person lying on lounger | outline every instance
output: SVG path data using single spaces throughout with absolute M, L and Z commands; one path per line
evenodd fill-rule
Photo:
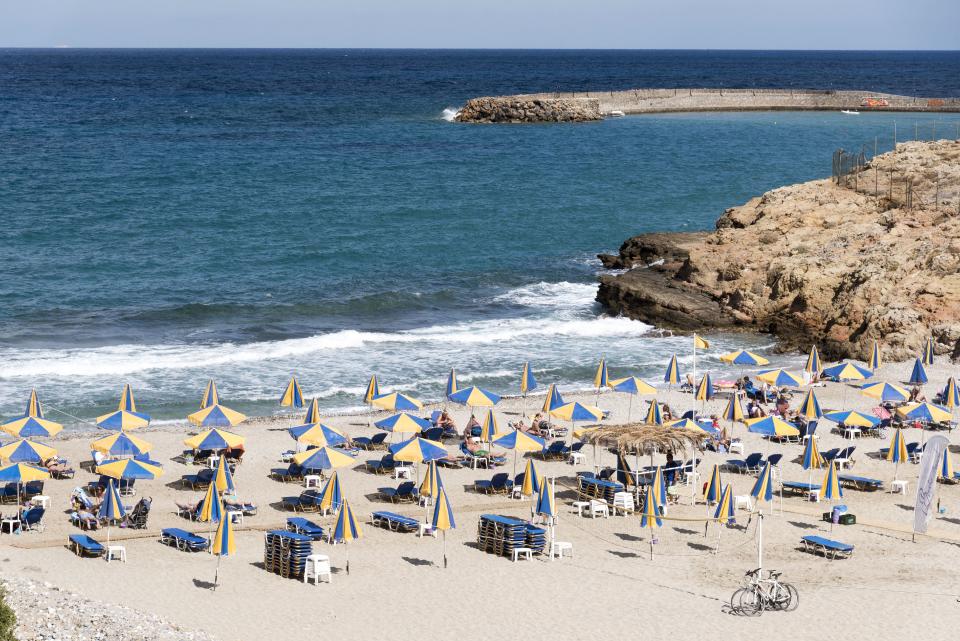
M 446 410 L 443 410 L 440 415 L 437 421 L 437 426 L 446 429 L 451 428 L 455 428 L 455 422 Z

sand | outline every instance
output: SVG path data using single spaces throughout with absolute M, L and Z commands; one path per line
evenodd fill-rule
M 843 501 L 858 518 L 858 526 L 836 526 L 833 531 L 818 518 L 829 505 L 784 498 L 783 510 L 763 519 L 763 566 L 780 569 L 800 589 L 801 607 L 795 613 L 769 613 L 749 619 L 725 613 L 725 604 L 746 571 L 757 566 L 757 518 L 740 510 L 737 529 L 710 528 L 705 538 L 703 522 L 666 521 L 650 558 L 649 530 L 641 531 L 637 517 L 614 517 L 596 520 L 575 516 L 570 507 L 570 494 L 559 491 L 561 515 L 556 538 L 573 543 L 574 558 L 515 563 L 474 549 L 478 515 L 486 512 L 528 517 L 531 501 L 474 494 L 474 479 L 489 478 L 495 471 L 462 469 L 442 471 L 459 527 L 447 534 L 448 569 L 442 569 L 441 540 L 363 526 L 363 538 L 349 545 L 350 575 L 344 571 L 347 548 L 314 543 L 315 550 L 330 556 L 336 572 L 332 584 L 307 585 L 263 571 L 263 530 L 283 527 L 288 514 L 276 504 L 282 496 L 297 495 L 303 488 L 268 479 L 269 471 L 293 442 L 282 428 L 300 424 L 299 417 L 253 422 L 235 429 L 247 437 L 247 453 L 235 477 L 240 497 L 260 505 L 259 514 L 238 527 L 236 556 L 222 560 L 219 588 L 211 591 L 216 559 L 208 554 L 186 554 L 156 542 L 161 527 L 207 530 L 176 515 L 174 502 L 197 499 L 201 493 L 180 489 L 177 480 L 200 469 L 169 460 L 182 451 L 188 426 L 144 429 L 137 434 L 155 444 L 154 459 L 162 460 L 167 471 L 159 481 L 138 483 L 139 494 L 154 498 L 147 532 L 113 532 L 112 539 L 126 539 L 126 564 L 78 558 L 65 548 L 68 534 L 79 532 L 66 517 L 71 489 L 95 477 L 79 470 L 75 480 L 47 481 L 45 493 L 52 497 L 44 532 L 0 536 L 0 556 L 5 573 L 156 615 L 174 625 L 199 630 L 225 641 L 321 635 L 342 639 L 368 639 L 393 634 L 424 638 L 484 639 L 504 635 L 532 639 L 670 635 L 677 639 L 777 635 L 780 639 L 807 638 L 841 633 L 846 639 L 890 638 L 916 633 L 923 624 L 925 637 L 948 638 L 950 624 L 960 621 L 955 564 L 960 544 L 960 486 L 940 486 L 945 513 L 934 517 L 928 534 L 911 541 L 913 503 L 918 465 L 900 465 L 899 477 L 911 481 L 908 495 L 846 491 Z M 392 509 L 422 519 L 426 509 L 381 503 L 375 495 L 378 487 L 395 486 L 400 482 L 357 469 L 340 471 L 344 492 L 359 516 L 366 522 L 374 509 Z M 799 463 L 801 445 L 774 445 L 746 433 L 739 424 L 734 435 L 744 436 L 747 451 L 784 452 L 783 477 L 788 480 L 808 480 Z M 821 534 L 856 545 L 851 560 L 829 561 L 797 550 L 801 535 Z M 855 474 L 893 480 L 894 465 L 867 455 L 887 445 L 876 439 L 857 440 Z M 816 391 L 824 407 L 868 410 L 874 403 L 851 388 L 832 383 Z M 89 438 L 57 438 L 50 443 L 75 464 L 89 459 Z M 569 486 L 578 469 L 593 469 L 592 452 L 581 467 L 563 462 L 539 463 L 546 474 Z M 371 435 L 367 416 L 334 417 L 324 421 L 354 436 Z M 613 411 L 612 422 L 624 421 L 627 397 L 613 392 L 601 394 L 599 406 Z M 943 362 L 928 369 L 930 397 L 953 371 Z M 671 507 L 669 516 L 696 519 L 707 513 L 702 502 Z M 883 366 L 877 378 L 903 381 L 912 362 Z M 724 474 L 737 494 L 748 494 L 754 477 Z M 830 434 L 824 421 L 819 431 L 823 451 L 846 443 L 840 435 Z M 693 405 L 690 394 L 660 393 L 677 410 Z M 498 406 L 504 419 L 514 419 L 521 402 L 512 398 Z M 705 477 L 712 465 L 728 457 L 708 452 L 699 470 Z M 736 370 L 713 371 L 715 378 L 735 378 Z M 725 401 L 710 402 L 707 410 L 719 412 Z M 601 463 L 611 465 L 613 454 L 601 452 Z M 910 430 L 907 441 L 920 440 L 919 431 Z M 462 427 L 467 412 L 453 411 Z M 527 402 L 528 409 L 542 402 L 542 396 Z

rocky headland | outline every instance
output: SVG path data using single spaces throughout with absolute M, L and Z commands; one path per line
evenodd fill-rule
M 490 123 L 578 122 L 602 120 L 598 99 L 574 99 L 530 98 L 518 96 L 516 97 L 483 97 L 469 100 L 457 114 L 455 120 L 459 122 Z
M 675 330 L 740 329 L 776 334 L 783 349 L 807 349 L 816 342 L 827 358 L 867 358 L 874 339 L 880 340 L 885 358 L 900 360 L 918 354 L 929 335 L 934 337 L 937 353 L 960 356 L 960 141 L 899 143 L 895 151 L 879 156 L 839 183 L 825 179 L 775 189 L 723 213 L 712 232 L 643 234 L 625 241 L 617 255 L 600 255 L 605 267 L 629 271 L 602 276 L 597 299 L 607 310 Z

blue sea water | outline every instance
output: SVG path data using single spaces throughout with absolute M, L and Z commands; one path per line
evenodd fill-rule
M 658 378 L 670 353 L 687 350 L 688 340 L 662 336 L 640 322 L 604 317 L 593 302 L 600 253 L 643 231 L 708 229 L 723 210 L 779 185 L 826 176 L 834 148 L 891 147 L 895 121 L 900 137 L 959 136 L 960 117 L 910 114 L 758 113 L 650 115 L 578 125 L 476 126 L 447 122 L 456 107 L 473 96 L 535 91 L 704 86 L 866 89 L 920 96 L 960 96 L 960 52 L 433 51 L 341 50 L 0 50 L 0 414 L 18 413 L 31 386 L 38 386 L 47 405 L 86 418 L 113 404 L 123 382 L 133 382 L 145 410 L 170 419 L 195 406 L 207 377 L 216 377 L 225 403 L 253 413 L 269 413 L 291 372 L 331 411 L 356 407 L 367 376 L 376 371 L 386 386 L 437 399 L 447 370 L 503 393 L 516 392 L 519 366 L 529 359 L 541 381 L 584 386 L 599 355 L 606 352 L 615 373 Z M 761 349 L 766 339 L 718 336 L 720 347 L 748 342 Z

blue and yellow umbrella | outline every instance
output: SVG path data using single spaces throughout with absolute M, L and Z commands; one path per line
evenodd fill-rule
M 713 518 L 720 524 L 733 524 L 736 522 L 735 513 L 735 505 L 732 496 L 732 485 L 728 483 L 723 489 L 713 515 Z
M 809 353 L 804 369 L 804 371 L 813 374 L 817 374 L 821 372 L 822 368 L 822 364 L 817 347 L 813 345 Z
M 922 360 L 918 357 L 915 361 L 913 369 L 910 376 L 909 383 L 920 385 L 928 383 L 928 378 Z
M 63 429 L 62 425 L 53 421 L 43 418 L 32 416 L 25 416 L 5 422 L 0 428 L 11 435 L 22 439 L 35 438 L 47 438 L 55 436 Z
M 338 511 L 343 501 L 343 495 L 338 473 L 334 470 L 322 489 L 319 497 L 318 506 L 321 511 L 325 513 L 329 511 L 333 512 Z
M 904 461 L 908 458 L 905 441 L 903 434 L 903 429 L 894 429 L 889 448 L 886 454 L 885 459 L 890 462 L 898 463 Z
M 953 416 L 949 410 L 941 406 L 927 402 L 913 403 L 899 407 L 896 411 L 898 415 L 907 420 L 918 421 L 922 423 L 949 422 Z
M 871 356 L 869 362 L 869 368 L 875 372 L 882 366 L 882 361 L 879 343 L 877 340 L 873 340 L 873 346 L 871 352 Z
M 520 394 L 524 396 L 537 388 L 537 382 L 530 367 L 529 362 L 524 362 L 521 373 Z
M 752 352 L 740 349 L 730 353 L 724 354 L 720 356 L 721 361 L 731 364 L 750 366 L 760 366 L 769 364 L 769 360 Z
M 773 477 L 771 465 L 768 461 L 759 475 L 751 491 L 751 496 L 755 498 L 759 501 L 771 502 L 773 498 Z
M 836 461 L 830 461 L 820 490 L 820 497 L 824 500 L 835 500 L 843 497 L 843 495 L 838 476 Z
M 942 459 L 939 467 L 938 478 L 944 479 L 950 481 L 955 480 L 954 471 L 950 455 L 949 449 L 945 448 L 943 452 Z
M 110 457 L 120 457 L 127 456 L 131 457 L 147 453 L 153 448 L 153 445 L 141 439 L 127 434 L 123 432 L 119 432 L 109 436 L 96 440 L 91 443 L 91 449 Z
M 291 460 L 305 470 L 329 470 L 348 466 L 354 464 L 356 459 L 343 451 L 335 448 L 325 446 L 307 450 L 294 455 Z
M 210 381 L 202 403 L 202 409 L 187 416 L 188 420 L 199 427 L 226 427 L 235 426 L 248 418 L 243 414 L 218 403 L 219 398 L 214 382 Z
M 38 418 L 44 418 L 44 414 L 42 408 L 36 389 L 32 389 L 23 415 L 25 417 L 30 416 Z
M 630 395 L 628 406 L 628 423 L 631 422 L 633 396 L 644 394 L 657 394 L 656 388 L 644 381 L 634 376 L 630 376 L 623 378 L 614 380 L 609 382 L 609 386 L 615 391 L 625 393 Z
M 677 356 L 674 354 L 670 360 L 663 379 L 668 385 L 679 384 L 681 379 L 681 374 L 678 362 Z
M 397 392 L 376 396 L 372 401 L 372 405 L 382 409 L 398 412 L 403 411 L 410 411 L 422 409 L 423 403 L 417 399 Z
M 578 402 L 571 402 L 560 406 L 550 411 L 550 414 L 556 418 L 573 422 L 580 421 L 600 421 L 603 417 L 603 411 L 596 407 L 588 405 L 584 405 Z
M 472 386 L 460 389 L 453 394 L 449 396 L 450 401 L 467 406 L 472 408 L 477 407 L 493 407 L 500 401 L 501 397 L 494 393 L 480 388 L 476 386 Z
M 714 397 L 714 388 L 712 383 L 712 379 L 709 372 L 702 377 L 695 390 L 695 400 L 706 402 Z
M 96 467 L 96 473 L 111 478 L 119 480 L 154 480 L 163 474 L 162 468 L 145 462 L 134 459 L 121 459 L 119 460 L 109 460 Z
M 279 402 L 281 407 L 287 407 L 300 408 L 304 406 L 304 401 L 301 388 L 295 376 L 292 376 L 280 398 Z
M 374 373 L 370 378 L 365 391 L 363 399 L 364 403 L 368 405 L 372 404 L 373 400 L 379 396 L 380 394 L 377 377 Z
M 482 423 L 480 437 L 481 441 L 488 443 L 492 442 L 496 436 L 500 434 L 500 429 L 499 422 L 491 408 L 486 414 Z
M 921 360 L 924 365 L 933 365 L 935 357 L 934 342 L 932 337 L 927 339 L 923 352 Z
M 415 437 L 409 440 L 389 446 L 389 450 L 393 455 L 394 460 L 399 461 L 415 463 L 427 462 L 431 460 L 446 458 L 448 454 L 442 444 L 437 442 L 419 437 Z
M 645 423 L 653 425 L 661 425 L 664 423 L 660 406 L 657 400 L 653 399 L 651 402 L 645 418 Z
M 215 381 L 211 379 L 208 382 L 201 400 L 201 409 L 219 404 L 219 397 Z
M 431 460 L 428 464 L 425 476 L 419 487 L 419 494 L 423 497 L 437 498 L 443 486 L 442 480 L 439 473 L 439 468 L 435 460 Z
M 822 375 L 827 378 L 832 378 L 841 381 L 864 380 L 874 375 L 872 371 L 850 362 L 843 362 L 823 370 Z
M 218 522 L 224 518 L 224 507 L 215 483 L 211 483 L 198 509 L 197 520 L 203 522 Z
M 652 529 L 662 527 L 662 521 L 659 508 L 656 499 L 656 495 L 652 486 L 648 485 L 645 489 L 645 495 L 640 525 L 641 528 L 648 528 Z
M 435 504 L 431 526 L 433 530 L 443 532 L 443 558 L 444 568 L 447 568 L 447 556 L 445 550 L 445 534 L 447 530 L 456 528 L 456 525 L 452 508 L 445 490 L 441 487 L 437 498 Z
M 709 504 L 717 502 L 720 498 L 722 487 L 720 465 L 716 463 L 713 467 L 709 480 L 705 486 L 703 498 Z
M 321 418 L 319 408 L 319 403 L 317 398 L 313 398 L 309 405 L 303 420 L 304 424 L 307 425 L 319 424 L 321 422 Z
M 228 464 L 226 463 L 225 456 L 221 455 L 214 472 L 213 483 L 221 494 L 235 494 L 236 490 L 232 474 Z
M 504 434 L 498 435 L 493 439 L 492 444 L 501 447 L 514 450 L 517 452 L 537 452 L 542 451 L 545 446 L 545 440 L 522 431 L 514 429 Z
M 909 400 L 909 392 L 903 388 L 899 386 L 883 382 L 870 383 L 862 384 L 860 388 L 862 393 L 867 396 L 873 398 L 883 401 L 894 402 L 901 402 Z
M 880 421 L 877 417 L 860 412 L 851 410 L 849 411 L 837 411 L 825 413 L 824 417 L 839 424 L 841 423 L 847 426 L 860 427 L 874 427 L 879 425 Z
M 605 357 L 602 357 L 596 370 L 593 382 L 593 387 L 599 390 L 608 386 L 609 376 L 608 369 L 606 363 Z
M 417 434 L 432 427 L 430 422 L 422 418 L 405 412 L 402 412 L 381 420 L 374 423 L 375 426 L 387 432 L 408 433 Z
M 665 425 L 669 427 L 692 430 L 697 432 L 704 433 L 711 436 L 716 436 L 718 432 L 709 421 L 698 422 L 688 418 L 683 418 L 667 422 Z
M 539 492 L 543 484 L 543 478 L 539 470 L 532 459 L 527 459 L 523 477 L 523 482 L 521 486 L 521 494 L 524 496 L 531 496 L 535 493 Z
M 960 405 L 960 386 L 957 385 L 955 378 L 951 376 L 948 380 L 942 393 L 943 403 L 944 406 L 952 410 Z
M 105 490 L 98 512 L 99 519 L 106 520 L 110 522 L 121 521 L 126 514 L 126 510 L 123 504 L 116 485 L 111 477 Z
M 549 481 L 545 481 L 541 485 L 535 507 L 536 514 L 545 516 L 551 519 L 557 517 L 557 512 L 552 489 Z
M 759 373 L 756 378 L 762 381 L 778 387 L 800 387 L 804 385 L 802 377 L 788 371 L 781 369 L 765 370 Z
M 825 461 L 818 449 L 816 436 L 812 435 L 806 442 L 802 462 L 802 466 L 804 470 L 819 469 L 823 466 Z
M 362 531 L 347 500 L 344 500 L 337 514 L 332 532 L 330 536 L 332 541 L 337 542 L 342 542 L 346 544 L 362 537 Z M 346 571 L 348 575 L 350 570 L 348 551 L 349 547 L 347 547 L 346 558 Z
M 819 402 L 813 390 L 809 390 L 806 394 L 798 409 L 800 415 L 810 420 L 816 420 L 824 416 Z
M 731 397 L 726 406 L 723 413 L 723 418 L 732 422 L 743 422 L 745 419 L 745 415 L 739 396 L 735 394 Z
M 215 574 L 214 591 L 218 585 L 220 560 L 222 557 L 236 554 L 236 545 L 233 530 L 232 520 L 229 518 L 222 518 L 218 524 L 210 549 L 212 554 L 217 555 L 217 565 Z
M 769 416 L 750 419 L 745 420 L 749 432 L 755 433 L 772 437 L 786 437 L 799 435 L 799 430 L 793 425 L 775 416 Z
M 50 459 L 57 455 L 57 451 L 53 448 L 41 443 L 25 439 L 21 439 L 10 443 L 0 448 L 0 459 L 9 463 L 41 463 Z
M 458 383 L 456 374 L 455 369 L 451 368 L 450 370 L 445 388 L 445 397 L 449 398 L 453 394 L 455 394 L 458 390 Z
M 219 429 L 211 429 L 184 440 L 184 444 L 195 450 L 205 450 L 218 451 L 233 448 L 242 447 L 246 439 L 239 435 Z
M 662 467 L 658 465 L 655 470 L 650 487 L 655 498 L 657 505 L 665 505 L 667 499 L 666 488 L 666 484 L 664 479 Z
M 34 466 L 23 463 L 16 463 L 0 468 L 0 483 L 15 483 L 22 484 L 33 481 L 45 480 L 50 478 L 50 474 L 47 470 Z
M 291 437 L 301 443 L 319 446 L 334 446 L 346 443 L 348 439 L 345 435 L 334 428 L 328 426 L 321 423 L 316 423 L 292 427 L 287 430 Z
M 551 383 L 548 389 L 548 391 L 541 411 L 548 413 L 557 408 L 565 404 L 565 403 L 556 384 Z

